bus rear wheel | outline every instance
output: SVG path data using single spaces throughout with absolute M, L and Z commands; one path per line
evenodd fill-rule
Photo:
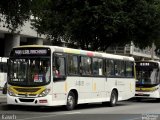
M 76 99 L 74 94 L 71 90 L 68 95 L 67 100 L 66 109 L 69 110 L 73 110 L 75 108 L 76 104 Z
M 114 90 L 113 90 L 111 94 L 110 101 L 109 102 L 109 106 L 112 107 L 116 105 L 117 104 L 118 96 L 117 92 Z

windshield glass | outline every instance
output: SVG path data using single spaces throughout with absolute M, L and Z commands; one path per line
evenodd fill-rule
M 156 68 L 151 68 L 153 69 L 149 68 L 141 69 L 137 68 L 136 71 L 137 69 L 137 81 L 138 79 L 137 84 L 149 84 L 147 85 L 152 84 L 158 84 L 159 80 L 159 76 L 158 71 L 160 71 Z
M 8 75 L 9 79 L 8 83 L 14 85 L 31 86 L 36 86 L 45 85 L 49 83 L 50 81 L 50 59 L 48 58 L 25 58 L 21 59 L 21 58 L 19 59 L 11 59 L 9 60 L 9 64 Z

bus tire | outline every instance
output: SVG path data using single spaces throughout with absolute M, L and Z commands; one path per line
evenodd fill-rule
M 75 94 L 71 91 L 70 91 L 67 98 L 66 109 L 69 110 L 73 110 L 74 109 L 76 105 L 76 101 Z
M 117 92 L 114 90 L 113 90 L 111 94 L 110 101 L 109 102 L 109 106 L 112 107 L 113 107 L 117 104 L 118 96 Z

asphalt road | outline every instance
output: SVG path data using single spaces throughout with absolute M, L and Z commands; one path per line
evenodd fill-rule
M 78 105 L 76 109 L 72 111 L 66 111 L 63 106 L 57 107 L 40 107 L 20 106 L 8 106 L 6 103 L 6 98 L 4 97 L 0 97 L 0 120 L 15 120 L 13 119 L 20 120 L 160 120 L 160 101 L 157 101 L 153 99 L 147 100 L 143 100 L 139 102 L 133 99 L 128 101 L 118 102 L 117 106 L 113 107 L 109 107 L 105 106 L 100 103 L 91 104 L 85 105 Z

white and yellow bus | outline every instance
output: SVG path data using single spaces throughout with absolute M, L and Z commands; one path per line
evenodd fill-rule
M 6 90 L 7 92 L 6 88 L 7 76 L 7 59 L 9 58 L 5 57 L 0 57 L 0 94 L 3 94 L 1 93 L 6 94 Z
M 136 92 L 135 97 L 139 98 L 137 99 L 144 98 L 154 98 L 159 99 L 160 97 L 160 62 L 151 60 L 148 60 L 144 61 L 140 61 L 136 62 L 136 71 L 137 77 L 136 88 Z
M 135 95 L 135 88 L 134 65 L 134 58 L 130 57 L 109 54 L 75 49 L 67 48 L 63 47 L 51 46 L 27 45 L 29 46 L 22 46 L 12 49 L 8 62 L 8 83 L 7 104 L 18 105 L 46 106 L 54 106 L 65 105 L 68 110 L 72 110 L 78 104 L 98 102 L 107 103 L 111 106 L 115 106 L 118 101 L 123 100 L 127 100 Z M 58 72 L 58 75 L 55 75 L 53 71 L 55 67 Z

